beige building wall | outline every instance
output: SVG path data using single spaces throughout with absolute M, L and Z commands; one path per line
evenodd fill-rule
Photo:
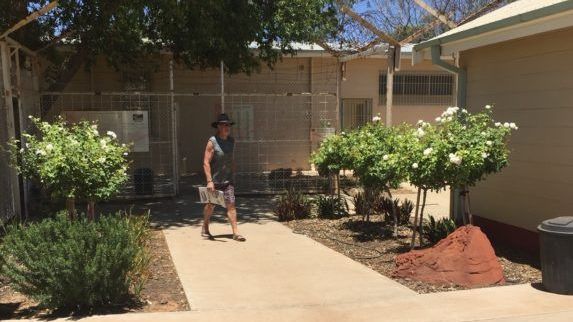
M 233 109 L 252 108 L 252 125 L 253 133 L 251 137 L 242 138 L 237 146 L 239 171 L 244 172 L 269 171 L 280 168 L 310 170 L 309 158 L 312 148 L 312 129 L 319 126 L 321 118 L 330 120 L 332 126 L 336 126 L 336 72 L 336 61 L 330 58 L 310 57 L 289 57 L 280 62 L 272 69 L 262 65 L 260 70 L 249 75 L 245 74 L 225 75 L 225 112 L 233 116 Z M 189 172 L 201 171 L 203 153 L 207 139 L 215 132 L 209 125 L 221 110 L 220 91 L 220 73 L 219 69 L 202 71 L 189 69 L 184 66 L 177 66 L 175 73 L 175 92 L 188 94 L 197 93 L 214 95 L 212 96 L 177 96 L 176 101 L 179 107 L 179 151 L 181 167 Z M 312 97 L 307 93 L 324 93 L 330 94 Z M 292 92 L 292 96 L 284 95 Z
M 319 138 L 312 130 L 324 126 L 320 120 L 327 120 L 332 128 L 338 125 L 338 114 L 336 110 L 337 63 L 335 59 L 326 56 L 320 57 L 286 57 L 272 69 L 265 65 L 251 74 L 225 75 L 225 112 L 232 114 L 234 108 L 251 107 L 253 114 L 253 137 L 241 141 L 237 147 L 240 151 L 240 171 L 251 172 L 268 171 L 279 168 L 310 169 L 309 158 L 314 143 Z M 175 102 L 177 107 L 179 163 L 181 171 L 187 173 L 201 170 L 204 150 L 207 139 L 215 133 L 210 124 L 221 110 L 220 87 L 220 69 L 201 70 L 197 69 L 189 69 L 186 65 L 174 64 L 174 80 Z M 99 59 L 91 69 L 81 68 L 66 88 L 64 92 L 121 92 L 125 90 L 124 75 L 108 65 L 105 60 Z M 148 92 L 165 93 L 169 92 L 169 56 L 163 55 L 151 61 L 152 65 L 147 67 L 149 76 Z M 69 109 L 91 108 L 78 100 L 78 106 L 65 106 Z M 154 122 L 154 117 L 162 114 L 152 113 L 149 118 Z M 58 110 L 60 101 L 56 101 L 54 111 Z M 310 93 L 324 93 L 324 95 L 311 96 Z M 71 100 L 67 100 L 64 104 L 69 105 Z M 248 94 L 238 96 L 232 94 Z
M 225 101 L 226 111 L 231 115 L 234 107 L 251 106 L 253 110 L 253 140 L 243 140 L 240 147 L 242 158 L 239 163 L 246 172 L 268 171 L 279 168 L 287 168 L 308 170 L 310 153 L 320 139 L 320 128 L 326 127 L 339 128 L 340 116 L 337 110 L 337 74 L 339 66 L 335 59 L 326 54 L 312 57 L 286 57 L 272 69 L 265 65 L 251 74 L 225 75 L 225 94 L 250 94 L 246 96 L 227 95 Z M 204 148 L 207 140 L 215 132 L 209 125 L 221 110 L 220 91 L 220 69 L 198 70 L 179 64 L 174 64 L 174 87 L 177 112 L 179 166 L 182 173 L 201 171 Z M 373 105 L 373 115 L 380 114 L 385 117 L 385 102 L 379 102 L 379 73 L 386 71 L 386 60 L 381 58 L 371 58 L 351 61 L 347 63 L 345 80 L 340 82 L 341 98 L 371 98 Z M 91 69 L 81 68 L 66 88 L 65 92 L 120 92 L 125 90 L 124 75 L 113 68 L 103 59 L 98 59 Z M 395 125 L 404 122 L 415 123 L 418 119 L 433 120 L 445 107 L 440 105 L 395 105 L 393 112 Z M 149 78 L 147 91 L 165 93 L 169 92 L 169 55 L 157 55 L 146 68 Z M 402 70 L 433 71 L 439 70 L 428 62 L 412 67 L 408 57 L 402 60 Z M 153 117 L 162 115 L 155 113 L 150 116 L 153 123 Z M 66 106 L 67 110 L 81 107 Z M 265 138 L 265 143 L 261 144 L 260 138 Z M 294 96 L 283 96 L 291 92 Z M 314 96 L 304 95 L 313 92 Z
M 363 58 L 347 62 L 346 67 L 346 73 L 341 85 L 341 96 L 343 99 L 348 98 L 370 98 L 372 101 L 373 115 L 380 113 L 382 119 L 385 119 L 386 109 L 385 110 L 386 102 L 379 99 L 379 77 L 380 73 L 386 73 L 387 67 L 386 59 L 382 58 Z M 438 105 L 394 105 L 393 110 L 393 124 L 408 123 L 415 123 L 421 119 L 425 121 L 432 121 L 443 112 L 446 106 Z M 404 58 L 401 62 L 401 71 L 414 71 L 429 72 L 442 71 L 428 61 L 412 66 L 410 58 Z
M 571 28 L 466 51 L 461 53 L 461 65 L 468 70 L 467 102 L 470 109 L 475 111 L 487 104 L 494 104 L 494 117 L 500 121 L 515 121 L 520 129 L 512 135 L 510 145 L 511 152 L 510 165 L 499 174 L 491 176 L 471 190 L 472 208 L 477 215 L 533 231 L 542 220 L 559 216 L 569 216 L 573 205 L 571 190 L 573 183 L 573 128 L 573 63 L 573 28 Z

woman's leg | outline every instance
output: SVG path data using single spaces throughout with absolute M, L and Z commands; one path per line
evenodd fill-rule
M 237 213 L 236 208 L 234 203 L 230 203 L 228 204 L 227 205 L 227 215 L 229 220 L 231 224 L 233 235 L 238 235 L 237 218 Z
M 214 209 L 215 206 L 212 204 L 206 204 L 204 208 L 203 215 L 204 213 L 204 219 L 203 223 L 202 232 L 203 233 L 209 234 L 209 228 L 210 218 L 213 213 Z
M 227 208 L 227 215 L 231 224 L 233 235 L 233 239 L 240 241 L 245 241 L 245 238 L 239 235 L 237 221 L 237 214 L 235 202 L 234 187 L 233 185 L 229 185 L 224 191 Z

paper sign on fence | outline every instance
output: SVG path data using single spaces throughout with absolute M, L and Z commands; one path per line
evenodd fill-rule
M 219 205 L 226 208 L 226 204 L 223 191 L 216 190 L 214 191 L 210 191 L 205 187 L 199 187 L 200 202 L 203 203 L 209 203 Z

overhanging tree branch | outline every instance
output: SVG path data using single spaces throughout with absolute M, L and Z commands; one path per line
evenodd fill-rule
M 492 9 L 502 3 L 505 0 L 493 0 L 475 12 L 470 14 L 466 17 L 464 18 L 457 24 L 458 26 L 468 22 L 478 17 L 489 10 Z
M 0 35 L 0 39 L 4 38 L 5 37 L 13 32 L 34 21 L 40 17 L 41 16 L 55 8 L 58 4 L 58 0 L 56 0 L 49 3 L 43 7 L 29 15 L 4 32 Z
M 435 17 L 443 23 L 447 25 L 451 28 L 454 28 L 458 25 L 452 21 L 447 17 L 436 10 L 427 4 L 422 0 L 414 0 L 414 2 L 433 16 Z
M 441 23 L 441 21 L 439 20 L 434 20 L 422 28 L 412 34 L 406 38 L 400 41 L 400 44 L 403 45 L 414 42 L 424 35 L 426 33 Z
M 383 40 L 394 46 L 400 46 L 400 44 L 397 40 L 383 32 L 377 28 L 371 23 L 359 15 L 347 6 L 343 4 L 340 9 L 342 13 L 348 14 L 351 18 L 367 29 L 373 33 L 378 37 Z

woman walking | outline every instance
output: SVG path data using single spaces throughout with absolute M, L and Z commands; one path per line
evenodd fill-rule
M 234 152 L 234 140 L 230 135 L 231 126 L 234 124 L 226 114 L 220 114 L 215 122 L 210 125 L 218 130 L 215 135 L 209 138 L 206 146 L 203 165 L 208 189 L 212 191 L 218 190 L 223 191 L 227 210 L 227 215 L 231 224 L 233 235 L 233 239 L 237 241 L 246 241 L 246 239 L 238 233 L 237 220 L 237 214 L 235 205 L 234 184 L 235 171 Z M 212 238 L 209 228 L 210 218 L 216 205 L 208 203 L 204 209 L 204 220 L 202 230 L 202 236 Z

